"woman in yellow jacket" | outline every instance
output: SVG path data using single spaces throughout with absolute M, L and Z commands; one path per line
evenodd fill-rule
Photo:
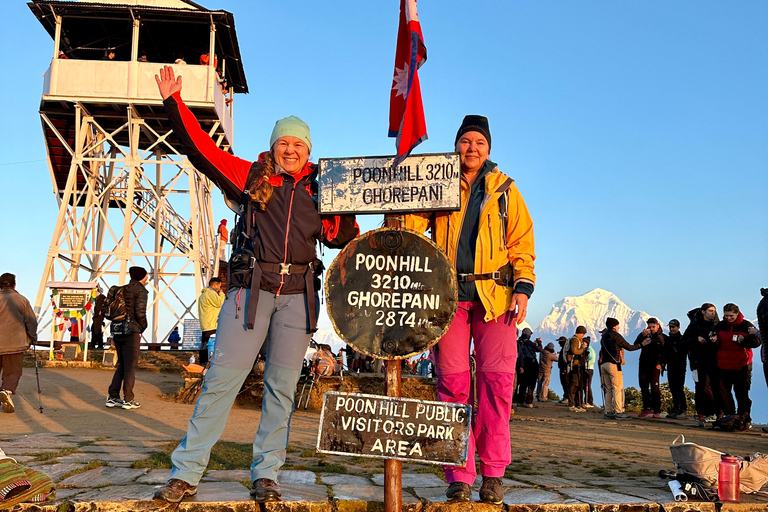
M 459 285 L 458 308 L 454 321 L 433 350 L 438 381 L 437 388 L 439 401 L 473 404 L 470 365 L 470 343 L 474 342 L 476 354 L 476 377 L 477 409 L 473 417 L 467 464 L 465 468 L 443 467 L 449 485 L 445 495 L 451 500 L 468 500 L 476 477 L 475 452 L 480 456 L 480 471 L 483 476 L 480 497 L 482 501 L 500 504 L 503 500 L 502 476 L 511 460 L 509 423 L 517 354 L 516 325 L 525 319 L 529 299 L 535 285 L 533 223 L 522 197 L 511 178 L 501 173 L 496 165 L 489 160 L 491 137 L 487 117 L 467 115 L 458 131 L 455 143 L 461 158 L 461 211 L 407 215 L 405 221 L 406 227 L 422 232 L 432 227 L 435 240 L 456 266 Z

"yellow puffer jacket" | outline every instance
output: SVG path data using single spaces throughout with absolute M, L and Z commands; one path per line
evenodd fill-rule
M 198 299 L 198 313 L 202 331 L 217 330 L 219 312 L 224 303 L 226 297 L 223 293 L 217 292 L 209 287 L 205 287 Z
M 489 279 L 475 281 L 479 296 L 486 312 L 484 319 L 490 321 L 503 315 L 509 308 L 514 287 L 518 282 L 527 282 L 535 285 L 534 263 L 535 257 L 533 223 L 524 201 L 513 180 L 502 173 L 496 167 L 485 176 L 485 195 L 482 204 L 475 257 L 475 274 L 493 273 L 510 261 L 514 270 L 514 281 L 511 287 L 502 286 Z M 461 184 L 461 211 L 405 215 L 405 227 L 423 233 L 434 224 L 435 243 L 444 250 L 451 262 L 456 263 L 456 254 L 463 220 L 471 190 L 470 184 L 462 177 Z M 503 224 L 499 209 L 499 196 L 508 189 L 506 233 L 503 233 Z

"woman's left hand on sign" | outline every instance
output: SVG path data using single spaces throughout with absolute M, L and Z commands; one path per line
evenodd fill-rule
M 182 79 L 181 74 L 175 79 L 173 68 L 167 65 L 160 69 L 159 75 L 154 75 L 162 98 L 164 100 L 177 92 L 180 92 L 182 88 Z
M 528 296 L 522 293 L 513 293 L 511 302 L 509 307 L 509 311 L 513 312 L 513 314 L 517 308 L 516 323 L 519 324 L 525 320 L 527 313 Z

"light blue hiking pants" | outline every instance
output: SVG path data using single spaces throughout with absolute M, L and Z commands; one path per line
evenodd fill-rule
M 262 477 L 277 481 L 278 470 L 285 462 L 291 417 L 294 407 L 294 396 L 303 361 L 311 336 L 308 330 L 306 298 L 304 294 L 276 295 L 261 290 L 253 330 L 245 330 L 249 291 L 242 288 L 238 302 L 238 290 L 230 291 L 220 312 L 214 353 L 184 439 L 171 455 L 173 468 L 170 476 L 196 486 L 208 464 L 211 449 L 221 436 L 230 410 L 239 391 L 251 371 L 262 344 L 268 338 L 261 417 L 253 445 L 253 462 L 251 468 L 251 482 Z

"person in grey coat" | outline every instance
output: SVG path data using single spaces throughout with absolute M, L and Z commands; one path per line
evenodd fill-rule
M 539 371 L 537 381 L 536 398 L 537 396 L 538 401 L 548 401 L 549 387 L 553 362 L 558 361 L 558 355 L 554 347 L 554 343 L 549 342 L 540 354 L 539 365 Z
M 0 388 L 0 403 L 4 412 L 12 414 L 15 410 L 12 395 L 16 393 L 17 386 L 21 376 L 24 353 L 29 347 L 31 343 L 37 341 L 37 320 L 33 310 L 28 300 L 15 290 L 16 284 L 15 274 L 5 273 L 0 276 L 0 373 L 2 373 L 2 388 Z

